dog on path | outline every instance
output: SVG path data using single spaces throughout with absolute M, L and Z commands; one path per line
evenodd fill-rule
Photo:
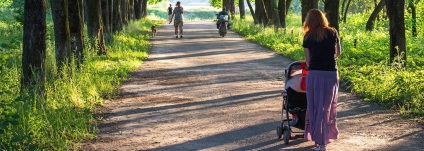
M 152 37 L 155 37 L 157 32 L 156 26 L 154 25 L 151 27 Z

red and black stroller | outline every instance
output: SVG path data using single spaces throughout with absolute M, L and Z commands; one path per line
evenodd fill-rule
M 282 114 L 282 120 L 281 124 L 277 128 L 277 133 L 278 139 L 283 138 L 284 144 L 288 144 L 290 139 L 303 138 L 304 128 L 305 130 L 305 118 L 307 106 L 306 93 L 306 83 L 305 85 L 306 80 L 307 70 L 306 63 L 303 61 L 295 61 L 289 65 L 285 70 L 285 88 L 282 93 L 283 97 Z M 299 132 L 293 131 L 292 126 L 303 131 Z M 299 135 L 292 136 L 292 133 L 299 133 Z

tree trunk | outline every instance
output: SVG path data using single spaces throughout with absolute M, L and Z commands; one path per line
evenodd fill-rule
M 287 15 L 291 4 L 292 0 L 286 0 L 286 15 Z
M 142 8 L 143 0 L 135 0 L 135 8 L 134 6 L 135 12 L 135 18 L 137 19 L 141 19 L 142 17 Z
M 110 15 L 109 9 L 109 5 L 108 0 L 101 0 L 102 20 L 105 34 L 106 33 L 111 33 L 112 31 L 110 25 L 110 18 L 109 13 Z
M 278 13 L 276 10 L 277 10 L 276 5 L 276 0 L 267 0 L 262 2 L 264 2 L 264 4 L 268 18 L 269 18 L 268 24 L 271 24 L 275 26 L 276 27 L 281 27 L 280 20 Z
M 252 5 L 251 6 L 250 0 L 246 0 L 247 3 L 252 16 L 254 20 L 254 24 L 258 24 L 258 19 L 257 19 L 254 11 Z
M 142 3 L 142 18 L 146 18 L 148 14 L 147 7 L 148 0 L 143 0 Z
M 280 21 L 280 24 L 282 28 L 286 28 L 286 11 L 287 13 L 286 8 L 287 8 L 286 5 L 286 0 L 279 0 L 278 5 L 278 14 L 280 18 L 279 17 Z
M 84 19 L 85 13 L 85 8 L 84 10 L 85 5 L 84 0 L 77 0 L 79 1 L 79 5 L 81 18 L 81 23 L 82 25 L 80 26 L 84 27 L 81 29 L 84 29 L 85 17 Z M 83 36 L 84 38 L 84 35 Z
M 379 3 L 377 0 L 374 0 L 374 4 L 376 8 L 377 7 Z M 379 15 L 377 15 L 376 20 L 379 21 L 380 20 Z
M 346 23 L 347 16 L 349 5 L 350 7 L 351 0 L 348 0 L 347 4 L 344 11 L 345 11 L 343 17 L 343 22 Z
M 125 26 L 126 25 L 128 24 L 128 14 L 127 10 L 128 12 L 127 7 L 128 9 L 127 4 L 128 6 L 127 2 L 129 1 L 125 0 L 121 0 L 121 12 L 122 18 L 121 16 L 122 20 L 122 22 Z
M 345 14 L 344 13 L 344 10 L 347 0 L 343 0 L 342 2 L 341 11 L 341 15 Z M 339 16 L 342 18 L 343 20 L 343 16 Z
M 69 0 L 68 5 L 69 24 L 71 43 L 71 49 L 75 56 L 76 62 L 78 66 L 82 63 L 83 59 L 84 40 L 84 36 L 83 31 L 84 29 L 82 17 L 82 13 L 80 8 L 81 4 L 80 5 L 81 0 Z
M 88 15 L 87 12 L 88 12 L 87 8 L 88 10 L 87 5 L 87 1 L 90 1 L 88 0 L 82 0 L 84 1 L 83 4 L 83 9 L 84 9 L 83 13 L 84 23 L 87 24 L 87 20 L 89 19 L 87 19 Z
M 331 27 L 334 27 L 338 32 L 339 30 L 339 6 L 340 0 L 325 0 L 325 4 L 324 8 L 326 13 L 326 16 L 329 22 Z
M 223 0 L 223 4 L 222 2 L 223 6 L 224 8 L 225 6 L 225 11 L 227 11 L 231 16 L 231 0 Z
M 130 18 L 130 1 L 132 0 L 126 0 L 127 5 L 125 6 L 127 6 L 126 9 L 127 15 L 126 13 L 127 21 L 129 23 L 131 19 Z
M 275 1 L 273 0 L 262 0 L 263 6 L 265 11 L 266 17 L 267 15 L 268 20 L 266 20 L 266 24 L 264 25 L 268 25 L 266 26 L 273 24 L 273 15 L 272 11 L 273 13 L 272 9 L 273 9 L 271 6 L 271 1 Z
M 234 19 L 235 19 L 235 1 L 234 0 L 230 0 L 230 8 L 231 18 Z
M 305 21 L 307 13 L 312 9 L 317 8 L 318 8 L 318 0 L 301 0 L 302 14 L 302 25 L 304 21 Z
M 235 16 L 235 9 L 234 0 L 223 0 L 223 7 L 225 7 L 225 9 L 230 15 L 232 20 Z
M 244 6 L 245 1 L 243 0 L 239 0 L 239 4 L 240 18 L 243 19 L 245 18 L 245 4 Z
M 255 4 L 256 16 L 257 19 L 259 24 L 261 24 L 266 25 L 268 21 L 268 17 L 266 15 L 265 9 L 264 7 L 263 0 L 255 0 Z
M 135 0 L 130 0 L 129 3 L 129 14 L 128 17 L 129 15 L 129 20 L 133 20 L 135 17 Z
M 97 50 L 98 55 L 107 55 L 107 51 L 105 46 L 104 37 L 104 32 L 102 20 L 102 13 L 100 0 L 87 0 L 88 15 L 87 26 L 88 31 L 88 35 L 92 42 L 92 47 L 99 50 Z
M 417 24 L 416 19 L 417 21 L 416 9 L 416 5 L 418 2 L 419 1 L 415 2 L 413 1 L 415 0 L 410 0 L 409 7 L 411 8 L 412 28 L 412 35 L 413 37 L 417 37 Z
M 374 23 L 380 11 L 384 8 L 385 4 L 385 0 L 381 0 L 378 4 L 377 6 L 372 13 L 369 18 L 366 24 L 366 30 L 368 31 L 372 31 L 374 27 Z
M 45 0 L 25 0 L 24 5 L 23 40 L 22 63 L 21 91 L 34 88 L 35 91 L 40 91 L 37 93 L 42 93 L 43 85 L 44 87 L 45 71 L 46 49 L 46 4 Z
M 123 29 L 122 25 L 122 21 L 121 8 L 120 9 L 121 5 L 121 1 L 119 0 L 117 0 L 112 2 L 116 2 L 115 3 L 113 7 L 113 13 L 114 11 L 113 18 L 113 24 L 112 28 L 113 32 L 118 32 L 122 30 Z
M 108 0 L 108 4 L 109 12 L 108 17 L 109 15 L 109 22 L 110 32 L 114 32 L 113 28 L 114 16 L 114 6 L 116 2 L 114 1 L 116 0 Z
M 389 27 L 390 39 L 390 60 L 393 62 L 402 62 L 402 60 L 405 66 L 406 62 L 406 46 L 405 33 L 404 14 L 404 10 L 405 0 L 386 0 L 386 4 L 387 14 L 389 18 L 390 24 L 389 22 L 390 29 Z
M 69 66 L 70 65 L 71 53 L 71 47 L 70 32 L 69 28 L 68 7 L 68 0 L 50 0 L 54 27 L 55 46 L 56 62 L 58 68 L 59 73 L 61 71 L 64 64 L 68 65 Z

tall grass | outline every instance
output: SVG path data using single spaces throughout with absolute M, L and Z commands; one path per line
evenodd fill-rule
M 339 32 L 342 39 L 342 54 L 338 60 L 340 74 L 342 83 L 344 87 L 361 96 L 367 101 L 373 101 L 378 102 L 390 108 L 399 110 L 404 115 L 416 117 L 424 117 L 424 56 L 424 50 L 422 47 L 424 44 L 424 37 L 422 33 L 417 37 L 410 37 L 410 28 L 407 28 L 407 68 L 403 68 L 396 64 L 389 64 L 389 44 L 388 21 L 384 20 L 378 21 L 376 30 L 372 32 L 365 32 L 365 25 L 370 13 L 351 15 L 346 24 L 341 23 Z M 251 17 L 244 20 L 237 19 L 233 21 L 232 30 L 241 34 L 251 40 L 268 47 L 283 55 L 295 60 L 304 60 L 302 44 L 303 37 L 302 32 L 300 15 L 290 14 L 287 19 L 287 29 L 277 29 L 273 27 L 264 27 L 260 25 L 254 25 Z M 358 40 L 356 49 L 354 46 L 354 39 Z M 419 26 L 419 31 L 422 31 L 423 26 Z
M 44 94 L 40 96 L 36 95 L 19 95 L 19 83 L 21 74 L 20 57 L 21 49 L 2 49 L 1 54 L 3 62 L 1 62 L 0 83 L 1 88 L 0 93 L 0 150 L 67 150 L 78 149 L 78 143 L 91 138 L 95 137 L 94 133 L 96 129 L 95 124 L 96 119 L 92 116 L 95 110 L 96 106 L 102 102 L 104 98 L 113 98 L 118 92 L 117 87 L 123 79 L 127 77 L 129 72 L 132 71 L 141 65 L 143 59 L 147 57 L 151 45 L 149 41 L 149 32 L 151 25 L 160 23 L 157 21 L 153 21 L 146 19 L 130 23 L 123 32 L 113 35 L 113 42 L 107 46 L 109 52 L 109 56 L 90 56 L 88 50 L 85 51 L 88 56 L 79 70 L 72 64 L 72 74 L 64 74 L 59 78 L 59 71 L 55 71 L 54 54 L 54 43 L 49 39 L 47 49 L 48 54 L 46 66 L 46 81 Z M 17 55 L 4 55 L 6 52 L 13 52 Z M 48 32 L 53 31 L 51 26 L 49 26 Z M 19 37 L 19 33 L 11 33 Z M 8 29 L 0 28 L 1 32 Z

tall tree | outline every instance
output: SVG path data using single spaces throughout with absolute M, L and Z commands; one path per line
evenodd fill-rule
M 416 0 L 409 0 L 409 4 L 408 6 L 410 9 L 411 16 L 412 22 L 412 35 L 413 37 L 417 37 L 417 19 L 416 8 L 416 4 L 418 4 L 419 0 L 415 1 Z
M 146 16 L 148 15 L 147 6 L 148 0 L 142 0 L 142 18 L 148 17 Z
M 114 1 L 116 0 L 108 0 L 108 6 L 109 12 L 108 17 L 109 15 L 109 22 L 110 32 L 114 32 L 113 28 L 114 22 L 114 12 L 115 14 L 114 10 L 114 6 L 116 2 Z
M 286 15 L 287 15 L 291 4 L 292 0 L 286 0 Z
M 374 23 L 380 11 L 381 12 L 385 6 L 385 0 L 380 0 L 380 1 L 373 11 L 368 20 L 366 24 L 366 30 L 368 31 L 372 31 L 374 27 Z
M 245 1 L 243 0 L 239 0 L 239 4 L 240 18 L 243 19 L 245 18 Z
M 127 13 L 128 9 L 128 0 L 121 0 L 121 12 L 122 18 L 121 16 L 123 24 L 126 25 L 128 24 L 128 11 Z
M 133 20 L 135 17 L 135 0 L 129 0 L 129 9 L 128 13 L 129 15 L 128 16 L 129 20 Z
M 55 50 L 56 58 L 56 63 L 59 70 L 60 71 L 61 71 L 64 64 L 70 65 L 71 53 L 71 48 L 70 31 L 69 27 L 68 8 L 68 0 L 50 0 L 51 7 L 54 26 L 55 47 L 56 51 Z
M 135 12 L 135 18 L 137 19 L 141 19 L 142 17 L 142 8 L 143 0 L 135 0 L 135 8 L 134 6 Z
M 346 23 L 347 15 L 348 11 L 351 1 L 352 0 L 347 0 L 347 3 L 345 7 L 343 18 L 343 22 Z
M 25 0 L 24 5 L 23 40 L 22 63 L 21 91 L 28 88 L 29 89 L 37 84 L 43 88 L 44 83 L 45 71 L 46 47 L 46 4 L 45 0 L 36 0 L 38 1 L 30 0 Z M 37 89 L 42 91 L 42 88 Z
M 252 16 L 254 20 L 254 24 L 258 24 L 258 20 L 256 16 L 252 6 L 250 2 L 250 0 L 246 0 L 247 3 Z
M 69 0 L 68 5 L 69 25 L 71 41 L 71 49 L 74 53 L 77 64 L 78 65 L 82 62 L 83 58 L 84 40 L 84 35 L 83 33 L 84 29 L 84 25 L 82 16 L 83 12 L 81 12 L 82 9 L 80 8 L 81 4 L 79 4 L 83 1 L 79 0 Z
M 222 0 L 223 8 L 225 8 L 225 11 L 229 12 L 230 16 L 232 17 L 233 16 L 231 10 L 231 6 L 232 8 L 231 4 L 231 0 Z
M 386 4 L 387 14 L 389 18 L 390 24 L 389 22 L 390 29 L 389 27 L 390 39 L 390 60 L 393 61 L 404 61 L 405 64 L 406 62 L 406 48 L 405 31 L 404 16 L 404 12 L 405 0 L 386 0 Z M 400 60 L 394 60 L 399 57 Z
M 324 5 L 325 3 L 324 8 L 326 13 L 326 17 L 327 17 L 330 24 L 330 25 L 339 31 L 339 6 L 340 0 L 325 0 Z
M 102 15 L 101 4 L 100 0 L 87 0 L 87 7 L 88 12 L 87 23 L 88 35 L 90 39 L 92 42 L 91 44 L 93 48 L 97 49 L 98 56 L 99 55 L 107 55 L 107 50 L 105 46 L 104 36 L 104 32 L 102 20 Z
M 235 17 L 235 1 L 234 0 L 230 0 L 230 8 L 231 18 L 234 19 Z
M 101 12 L 102 20 L 105 34 L 106 33 L 111 33 L 112 31 L 110 24 L 110 18 L 111 20 L 109 7 L 110 3 L 109 5 L 109 0 L 101 0 L 100 3 L 101 3 L 101 7 L 102 13 Z
M 269 19 L 268 24 L 271 24 L 277 27 L 281 27 L 279 15 L 278 14 L 276 0 L 267 0 L 263 1 L 266 11 L 267 15 Z
M 122 30 L 123 28 L 122 24 L 122 20 L 121 9 L 120 10 L 121 5 L 121 1 L 119 0 L 115 1 L 114 0 L 115 4 L 113 6 L 113 13 L 114 11 L 113 18 L 113 24 L 112 28 L 113 32 L 118 32 Z
M 342 2 L 341 11 L 341 15 L 343 15 L 344 14 L 344 10 L 347 0 L 343 0 Z M 341 17 L 342 20 L 343 18 L 343 16 L 339 16 Z
M 302 14 L 302 23 L 304 22 L 307 14 L 311 9 L 318 8 L 318 0 L 301 0 Z
M 268 22 L 268 16 L 266 14 L 264 6 L 263 0 L 255 0 L 255 7 L 256 15 L 255 13 L 258 23 L 261 24 L 266 25 Z
M 286 12 L 287 14 L 286 7 L 287 9 L 286 5 L 286 3 L 287 5 L 286 0 L 279 0 L 278 5 L 278 12 L 280 19 L 280 24 L 282 28 L 286 28 Z

